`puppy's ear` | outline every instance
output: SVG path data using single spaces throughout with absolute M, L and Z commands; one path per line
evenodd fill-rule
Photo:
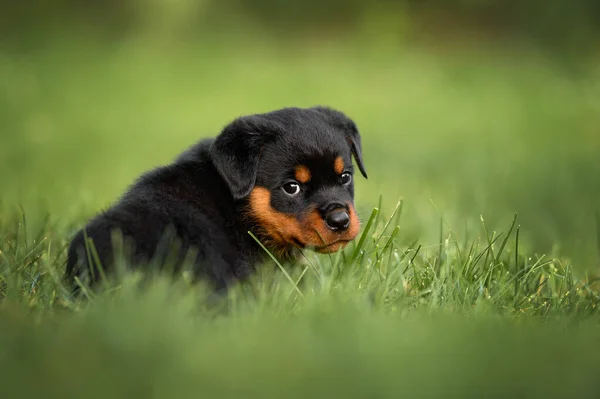
M 218 172 L 227 184 L 234 198 L 239 199 L 247 196 L 255 185 L 261 148 L 270 141 L 274 139 L 281 130 L 276 122 L 260 115 L 253 115 L 239 118 L 228 124 L 215 139 L 210 148 L 210 157 Z
M 351 148 L 352 153 L 362 175 L 367 179 L 367 174 L 362 155 L 362 151 L 361 138 L 358 129 L 353 121 L 341 112 L 327 107 L 319 106 L 311 108 L 319 112 L 327 118 L 328 122 L 337 128 L 345 132 L 347 140 Z

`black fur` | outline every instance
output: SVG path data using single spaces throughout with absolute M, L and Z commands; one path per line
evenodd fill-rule
M 317 174 L 301 198 L 289 198 L 279 188 L 292 177 L 290 172 L 297 163 L 309 164 L 313 170 L 330 170 L 334 156 L 342 156 L 348 172 L 352 173 L 352 155 L 363 176 L 367 177 L 362 156 L 360 136 L 354 123 L 341 112 L 322 107 L 308 108 L 287 108 L 267 113 L 240 117 L 225 127 L 216 138 L 204 139 L 184 152 L 171 164 L 157 168 L 141 176 L 112 207 L 96 216 L 74 237 L 69 248 L 65 275 L 70 285 L 76 276 L 94 286 L 99 281 L 101 273 L 89 261 L 90 255 L 86 250 L 84 231 L 92 241 L 104 270 L 108 275 L 114 271 L 112 232 L 117 231 L 131 243 L 131 262 L 134 267 L 141 267 L 154 258 L 164 259 L 174 243 L 178 243 L 176 267 L 180 266 L 188 250 L 194 249 L 196 254 L 193 260 L 195 278 L 205 278 L 217 289 L 225 289 L 230 282 L 246 278 L 264 258 L 265 253 L 247 232 L 252 231 L 266 239 L 259 223 L 248 214 L 248 195 L 255 186 L 265 187 L 272 193 L 271 206 L 278 211 L 299 216 L 310 203 L 320 205 L 354 200 L 354 185 L 341 186 L 331 173 Z M 175 233 L 163 240 L 167 231 Z

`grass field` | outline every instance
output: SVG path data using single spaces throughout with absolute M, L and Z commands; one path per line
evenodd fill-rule
M 322 43 L 280 46 L 271 43 L 167 45 L 141 40 L 110 43 L 83 37 L 37 43 L 36 47 L 5 46 L 0 54 L 0 172 L 0 384 L 4 397 L 86 398 L 149 397 L 499 397 L 598 397 L 600 356 L 598 257 L 600 213 L 600 71 L 593 62 L 573 70 L 546 56 L 513 47 L 431 50 Z M 167 162 L 197 139 L 212 135 L 235 116 L 291 105 L 306 106 L 327 104 L 348 112 L 361 129 L 369 180 L 357 179 L 357 202 L 364 228 L 361 238 L 341 254 L 329 257 L 308 253 L 304 266 L 294 268 L 269 262 L 248 286 L 235 288 L 228 298 L 207 307 L 202 288 L 158 278 L 143 290 L 136 289 L 137 275 L 131 275 L 119 286 L 81 302 L 69 299 L 59 283 L 68 237 L 90 216 L 113 201 L 140 172 Z

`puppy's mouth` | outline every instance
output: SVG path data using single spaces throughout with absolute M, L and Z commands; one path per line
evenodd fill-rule
M 320 247 L 316 247 L 314 251 L 321 253 L 329 253 L 336 252 L 346 247 L 346 245 L 352 240 L 339 240 L 334 242 Z
M 298 239 L 294 237 L 292 237 L 291 242 L 294 246 L 301 248 L 305 248 L 306 246 L 305 244 Z
M 314 245 L 306 244 L 294 237 L 293 237 L 291 241 L 293 245 L 297 247 L 302 249 L 309 248 L 319 253 L 332 253 L 344 248 L 351 240 L 349 239 L 343 239 L 337 240 L 327 244 L 321 245 Z

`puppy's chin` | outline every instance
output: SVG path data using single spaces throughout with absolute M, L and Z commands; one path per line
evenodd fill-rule
M 282 233 L 277 232 L 272 235 L 270 242 L 275 244 L 276 247 L 279 247 L 279 253 L 283 252 L 306 249 L 319 253 L 324 254 L 334 253 L 344 249 L 348 244 L 356 238 L 356 234 L 336 236 L 319 232 L 311 233 L 317 229 L 313 228 L 302 231 L 305 234 L 301 236 L 287 236 Z
M 320 244 L 321 245 L 312 244 L 308 244 L 302 243 L 297 240 L 290 244 L 296 248 L 301 249 L 309 249 L 315 252 L 323 254 L 333 253 L 344 249 L 351 240 L 339 240 L 326 245 Z
M 337 252 L 344 249 L 350 241 L 351 240 L 342 240 L 330 244 L 328 245 L 314 248 L 315 252 L 325 254 Z

